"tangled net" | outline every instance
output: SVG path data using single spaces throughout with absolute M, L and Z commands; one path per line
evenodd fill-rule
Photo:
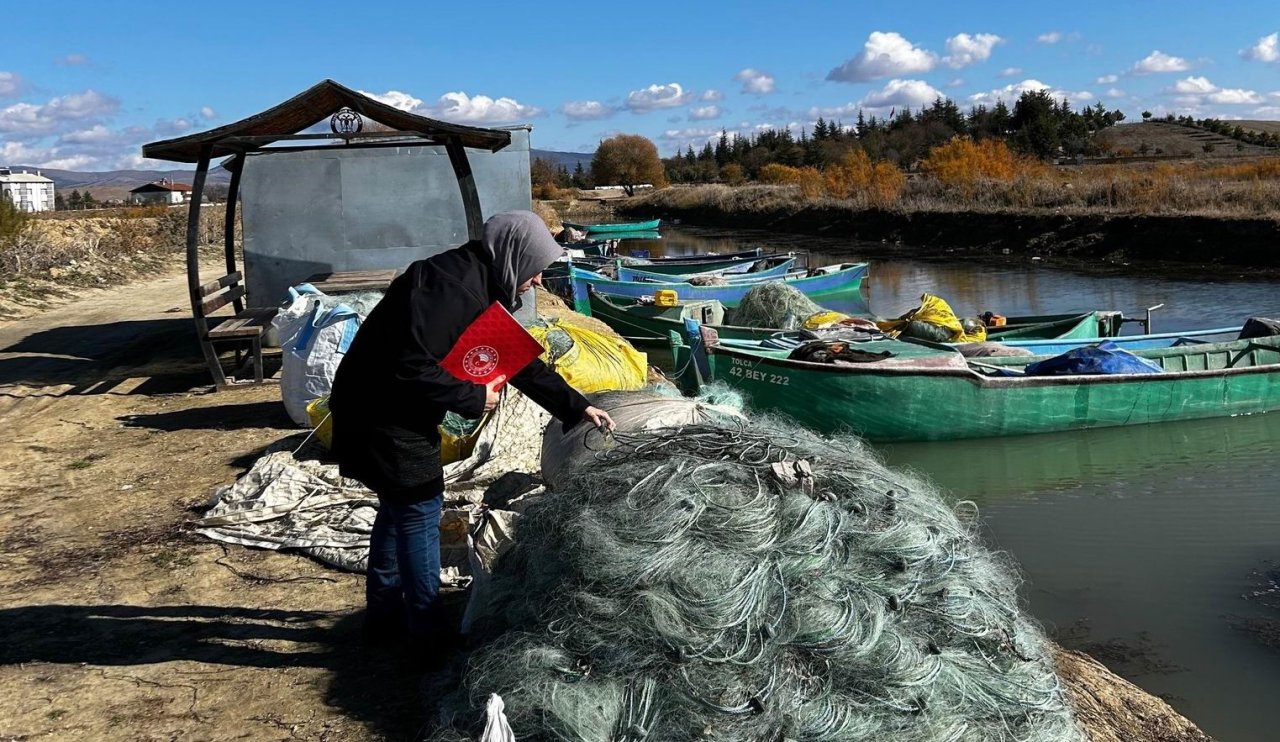
M 754 286 L 745 295 L 726 321 L 730 324 L 747 327 L 793 329 L 799 326 L 807 318 L 825 310 L 796 288 L 780 281 L 773 281 Z
M 460 725 L 437 733 L 438 741 L 474 735 L 488 693 L 501 694 L 517 739 L 558 740 L 949 740 L 1081 740 L 1064 700 L 1043 637 L 1018 610 L 1014 574 L 978 543 L 972 524 L 962 520 L 925 484 L 882 467 L 855 438 L 824 439 L 774 419 L 738 426 L 705 425 L 622 434 L 608 442 L 592 430 L 585 441 L 593 451 L 572 457 L 557 479 L 561 487 L 524 512 L 515 548 L 498 564 L 489 611 L 478 623 L 485 644 L 470 658 L 462 688 L 441 703 L 441 720 Z

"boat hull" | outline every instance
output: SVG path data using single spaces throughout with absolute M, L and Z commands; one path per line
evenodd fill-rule
M 658 230 L 660 225 L 660 219 L 655 219 L 647 221 L 627 223 L 605 224 L 591 224 L 587 225 L 564 222 L 564 226 L 584 231 L 588 234 L 607 234 L 637 232 L 646 232 Z
M 782 413 L 820 432 L 850 430 L 874 442 L 919 441 L 994 437 L 1249 414 L 1280 409 L 1280 339 L 1270 338 L 1266 343 L 1244 341 L 1139 352 L 1147 358 L 1165 357 L 1166 370 L 1183 361 L 1189 370 L 1147 375 L 1029 377 L 988 377 L 964 368 L 876 368 L 876 364 L 840 366 L 789 361 L 768 355 L 712 345 L 708 349 L 712 377 L 741 390 L 755 408 Z M 1257 364 L 1225 367 L 1243 352 L 1257 354 Z
M 796 258 L 773 259 L 773 265 L 756 269 L 756 264 L 769 263 L 770 259 L 739 261 L 730 264 L 724 268 L 710 269 L 688 270 L 676 274 L 650 271 L 648 265 L 632 266 L 623 265 L 618 270 L 618 280 L 623 281 L 654 282 L 671 282 L 676 279 L 682 281 L 693 276 L 717 276 L 731 282 L 775 280 L 783 277 L 794 269 Z

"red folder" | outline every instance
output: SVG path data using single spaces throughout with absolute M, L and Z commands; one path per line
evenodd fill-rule
M 494 388 L 499 389 L 533 360 L 543 353 L 544 349 L 501 304 L 495 302 L 467 327 L 440 365 L 460 380 L 483 384 L 501 376 L 504 380 Z

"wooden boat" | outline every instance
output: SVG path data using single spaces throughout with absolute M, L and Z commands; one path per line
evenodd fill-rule
M 761 248 L 720 255 L 714 254 L 657 258 L 648 258 L 646 263 L 636 266 L 650 272 L 672 275 L 707 272 L 746 265 L 763 255 Z M 611 264 L 614 258 L 588 256 L 583 259 L 574 261 L 588 269 Z
M 674 290 L 683 301 L 716 299 L 726 306 L 735 306 L 756 283 L 739 283 L 722 286 L 700 286 L 682 282 L 661 283 L 617 281 L 573 265 L 569 267 L 575 310 L 590 315 L 589 290 L 611 295 L 635 298 L 653 294 L 659 290 Z M 814 275 L 782 279 L 788 284 L 811 297 L 857 293 L 868 270 L 868 263 L 843 263 L 817 269 Z
M 624 223 L 596 224 L 579 224 L 564 222 L 564 226 L 583 231 L 589 234 L 594 234 L 653 231 L 659 229 L 660 219 L 656 219 L 647 221 Z
M 633 344 L 666 346 L 671 331 L 683 332 L 685 318 L 695 319 L 700 324 L 716 331 L 720 338 L 738 341 L 760 341 L 780 331 L 773 328 L 758 328 L 724 324 L 724 306 L 717 301 L 684 301 L 676 307 L 660 307 L 650 304 L 640 304 L 633 298 L 605 295 L 592 290 L 589 297 L 590 315 L 600 319 Z
M 711 376 L 743 391 L 757 409 L 783 413 L 820 432 L 850 430 L 872 441 L 942 440 L 1017 435 L 1258 413 L 1280 409 L 1280 337 L 1135 351 L 1137 355 L 1160 364 L 1165 373 L 1143 374 L 1053 376 L 1004 376 L 1046 356 L 966 360 L 956 352 L 891 341 L 867 342 L 857 347 L 870 351 L 889 350 L 894 356 L 877 362 L 839 365 L 787 360 L 788 351 L 765 351 L 726 347 L 708 336 L 706 347 Z M 676 348 L 687 359 L 688 348 Z
M 1120 333 L 1124 320 L 1122 312 L 1108 310 L 1069 314 L 1019 316 L 1008 317 L 1005 326 L 987 327 L 988 340 L 1005 343 L 1009 341 L 1023 340 L 1074 338 L 1091 339 L 1112 337 Z
M 684 317 L 690 317 L 714 330 L 723 341 L 760 341 L 777 334 L 792 331 L 782 328 L 764 328 L 723 324 L 723 307 L 710 309 L 697 302 L 682 304 L 676 307 L 666 308 L 638 304 L 635 298 L 605 295 L 593 291 L 589 297 L 590 312 L 632 342 L 666 345 L 670 331 L 682 331 Z M 1053 331 L 1064 337 L 1095 340 L 1120 330 L 1119 313 L 1106 311 L 1064 315 L 1011 317 L 1009 326 L 1022 335 L 1054 338 Z M 1043 352 L 1031 344 L 1037 341 L 1006 341 L 993 334 L 992 340 L 1016 346 L 1025 345 L 1037 353 Z M 1135 345 L 1135 347 L 1164 347 L 1157 344 Z M 867 314 L 870 308 L 863 306 L 858 314 Z M 1221 330 L 1205 331 L 1205 335 L 1218 334 Z M 1065 347 L 1076 347 L 1085 343 L 1078 342 Z M 1044 350 L 1050 354 L 1064 351 Z M 1048 323 L 1039 321 L 1050 317 Z M 1066 323 L 1060 318 L 1071 318 Z
M 684 272 L 673 274 L 649 271 L 647 265 L 622 265 L 617 267 L 617 281 L 659 282 L 686 281 L 691 278 L 700 277 L 719 277 L 731 282 L 773 280 L 781 278 L 793 272 L 797 258 L 786 256 L 753 260 L 737 261 L 724 268 Z

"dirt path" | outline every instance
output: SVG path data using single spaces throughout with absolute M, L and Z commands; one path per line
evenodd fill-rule
M 274 385 L 211 394 L 186 307 L 185 277 L 178 273 L 95 295 L 17 322 L 0 322 L 0 461 L 0 710 L 0 739 L 155 740 L 409 739 L 420 726 L 416 681 L 393 657 L 371 652 L 358 643 L 362 581 L 290 555 L 221 547 L 185 533 L 183 523 L 209 499 L 212 488 L 230 482 L 269 445 L 299 434 L 284 414 Z

